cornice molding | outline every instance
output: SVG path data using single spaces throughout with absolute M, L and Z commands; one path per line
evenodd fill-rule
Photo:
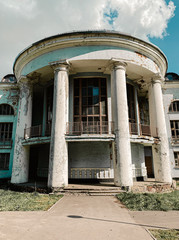
M 158 67 L 163 74 L 165 74 L 167 66 L 167 62 L 166 58 L 162 52 L 156 47 L 151 44 L 135 38 L 126 35 L 117 37 L 110 34 L 102 35 L 95 33 L 90 36 L 86 35 L 86 38 L 84 34 L 78 36 L 74 35 L 74 37 L 70 36 L 69 38 L 65 37 L 57 36 L 53 38 L 41 40 L 40 43 L 35 44 L 31 46 L 25 50 L 19 55 L 15 61 L 14 66 L 14 71 L 17 78 L 26 64 L 27 64 L 34 59 L 42 55 L 51 51 L 55 51 L 55 50 L 64 48 L 84 46 L 95 45 L 106 45 L 117 46 L 126 49 L 128 49 L 140 54 L 146 58 L 150 58 Z

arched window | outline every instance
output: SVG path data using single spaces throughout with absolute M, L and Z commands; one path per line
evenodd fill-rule
M 1 104 L 0 107 L 0 115 L 14 115 L 14 110 L 10 105 L 6 104 Z
M 167 73 L 165 76 L 166 81 L 175 81 L 179 80 L 179 75 L 175 73 L 170 72 L 172 73 Z
M 169 107 L 169 112 L 179 112 L 179 100 L 176 100 L 172 102 Z

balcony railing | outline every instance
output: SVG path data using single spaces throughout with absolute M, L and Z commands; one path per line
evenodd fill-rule
M 146 177 L 147 175 L 147 168 L 146 167 L 136 168 L 135 167 L 132 169 L 133 173 L 133 178 L 138 177 L 143 177 L 141 176 Z
M 66 127 L 66 134 L 69 135 L 74 135 L 91 134 L 113 134 L 114 132 L 114 127 L 113 122 L 109 122 L 105 121 L 106 122 L 101 122 L 101 123 L 97 121 L 98 122 L 67 122 Z
M 101 122 L 67 122 L 66 127 L 66 135 L 73 135 L 92 134 L 114 134 L 114 123 L 112 122 L 106 122 L 108 121 L 100 123 Z M 129 123 L 129 126 L 130 134 L 134 135 L 145 136 L 151 136 L 150 126 L 149 125 L 145 125 L 133 123 Z M 42 137 L 42 125 L 36 125 L 38 126 L 33 126 L 24 130 L 24 138 L 26 139 L 36 137 Z M 51 123 L 47 123 L 49 124 L 46 124 L 45 135 L 43 136 L 50 136 L 51 134 Z M 3 142 L 0 142 L 0 145 L 10 145 L 10 141 L 7 140 Z
M 42 135 L 42 125 L 36 125 L 38 126 L 33 126 L 29 128 L 24 129 L 24 138 L 26 139 L 36 137 L 42 137 L 43 133 Z M 47 123 L 49 124 L 46 124 L 45 135 L 46 136 L 50 136 L 51 134 L 51 123 Z
M 134 135 L 145 136 L 151 136 L 151 132 L 150 127 L 149 125 L 146 125 L 134 123 L 129 123 L 129 126 L 130 134 Z
M 114 176 L 113 169 L 107 168 L 71 168 L 70 171 L 70 178 L 77 179 L 105 179 L 114 178 Z

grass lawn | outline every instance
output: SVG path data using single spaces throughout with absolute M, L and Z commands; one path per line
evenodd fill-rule
M 149 229 L 153 236 L 158 240 L 178 240 L 179 238 L 179 231 L 177 230 L 163 230 Z
M 35 192 L 31 193 L 23 192 L 18 192 L 7 190 L 0 189 L 0 211 L 45 211 L 47 210 L 61 198 L 62 196 L 51 194 L 42 194 Z
M 155 193 L 151 194 L 147 193 L 121 193 L 117 195 L 117 197 L 128 209 L 136 211 L 149 210 L 167 211 L 172 210 L 179 210 L 179 191 L 174 191 L 170 193 Z

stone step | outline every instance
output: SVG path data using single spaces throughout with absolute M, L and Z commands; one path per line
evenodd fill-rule
M 65 189 L 60 191 L 60 193 L 65 194 L 73 194 L 71 195 L 75 194 L 77 195 L 80 194 L 78 195 L 84 194 L 92 196 L 114 196 L 119 193 L 124 192 L 124 191 L 119 188 L 115 189 Z
M 107 192 L 109 193 L 97 192 L 99 193 L 95 192 L 97 193 L 89 193 L 89 196 L 116 196 L 114 195 L 119 194 L 119 192 L 115 193 L 111 193 Z
M 122 189 L 120 187 L 114 188 L 70 188 L 66 187 L 65 189 L 64 187 L 64 191 L 119 191 Z

